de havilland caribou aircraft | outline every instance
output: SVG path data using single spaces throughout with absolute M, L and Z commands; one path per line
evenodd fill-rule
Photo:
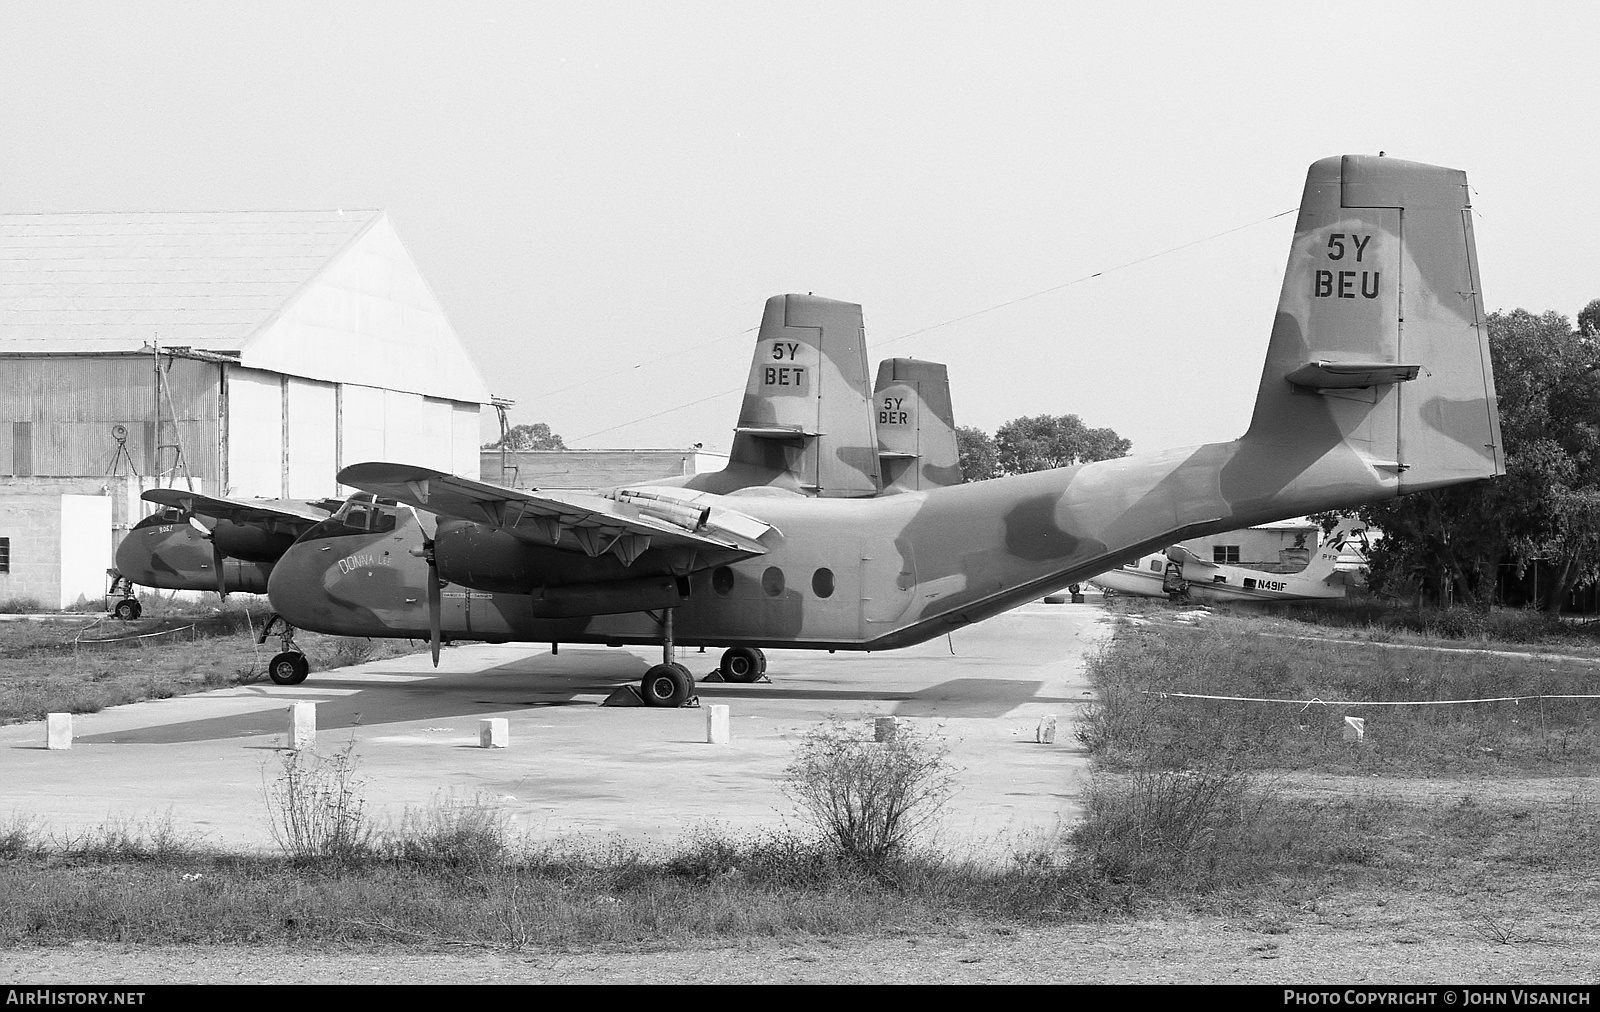
M 1465 173 L 1396 159 L 1349 154 L 1317 161 L 1309 171 L 1250 426 L 1241 439 L 870 499 L 731 494 L 645 487 L 596 495 L 518 491 L 402 464 L 366 463 L 344 468 L 338 480 L 395 502 L 381 531 L 336 515 L 304 534 L 275 566 L 268 587 L 274 608 L 301 627 L 348 635 L 470 639 L 662 645 L 664 661 L 646 671 L 640 693 L 652 705 L 678 705 L 688 698 L 694 680 L 674 659 L 673 644 L 871 650 L 909 646 L 992 616 L 1179 540 L 1501 475 L 1504 465 Z M 447 611 L 440 589 L 445 580 L 468 589 Z M 413 509 L 437 515 L 437 527 L 425 538 Z
M 1275 573 L 1203 560 L 1178 544 L 1124 564 L 1121 568 L 1102 573 L 1086 581 L 1112 593 L 1146 597 L 1158 597 L 1205 602 L 1309 601 L 1342 598 L 1347 594 L 1343 574 L 1335 571 L 1340 557 L 1337 543 L 1329 543 L 1318 549 L 1304 570 L 1293 573 Z
M 860 305 L 792 294 L 767 300 L 728 465 L 722 471 L 658 480 L 658 485 L 728 493 L 749 490 L 830 497 L 886 495 L 961 481 L 945 365 L 898 358 L 881 362 L 876 393 L 869 397 L 864 330 Z M 339 500 L 304 502 L 216 497 L 179 489 L 155 489 L 142 496 L 162 508 L 136 525 L 117 551 L 116 565 L 123 582 L 163 589 L 265 593 L 272 566 L 297 537 L 336 511 L 363 528 L 384 525 L 383 509 L 371 493 L 358 493 L 342 506 Z M 269 666 L 272 679 L 288 685 L 304 679 L 310 666 L 294 642 L 295 625 L 276 614 L 258 634 L 260 643 L 277 628 L 282 647 Z M 130 592 L 114 609 L 121 619 L 137 618 L 141 607 Z M 757 650 L 733 662 L 739 674 L 752 664 L 757 678 L 765 658 Z

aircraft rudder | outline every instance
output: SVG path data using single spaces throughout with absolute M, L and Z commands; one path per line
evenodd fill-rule
M 1400 494 L 1505 473 L 1466 178 L 1460 170 L 1384 157 L 1348 155 L 1318 160 L 1309 169 L 1248 440 L 1282 447 L 1295 465 L 1306 464 L 1344 444 L 1367 464 L 1378 481 Z
M 874 413 L 883 466 L 885 491 L 908 491 L 960 484 L 962 480 L 947 369 L 942 363 L 898 357 L 880 362 L 874 392 Z

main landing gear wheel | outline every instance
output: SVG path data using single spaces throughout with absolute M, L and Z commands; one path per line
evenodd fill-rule
M 662 663 L 647 669 L 642 681 L 640 694 L 646 704 L 655 707 L 680 707 L 688 700 L 693 690 L 694 680 L 689 670 L 680 663 Z
M 129 598 L 118 601 L 113 610 L 114 616 L 120 620 L 129 621 L 138 619 L 142 613 L 142 607 L 136 599 Z
M 719 673 L 724 681 L 734 683 L 752 683 L 757 681 L 766 671 L 766 660 L 763 652 L 759 648 L 735 647 L 725 651 L 720 660 Z
M 309 662 L 304 654 L 297 651 L 286 651 L 275 655 L 269 665 L 268 674 L 273 682 L 280 685 L 292 685 L 302 683 L 309 674 Z

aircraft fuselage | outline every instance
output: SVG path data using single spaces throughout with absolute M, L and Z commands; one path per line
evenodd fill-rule
M 670 593 L 652 605 L 616 598 L 606 605 L 619 613 L 550 618 L 542 602 L 594 588 L 616 587 L 616 574 L 583 572 L 584 565 L 615 565 L 615 560 L 576 560 L 573 553 L 546 549 L 550 567 L 540 582 L 538 546 L 480 525 L 484 565 L 498 568 L 492 579 L 474 574 L 475 590 L 454 583 L 442 591 L 441 633 L 470 639 L 653 644 L 663 636 L 654 608 L 674 606 L 674 638 L 682 645 L 756 645 L 830 649 L 888 649 L 920 642 L 1104 571 L 1161 543 L 1393 494 L 1394 479 L 1370 467 L 1338 442 L 1315 461 L 1316 487 L 1303 490 L 1295 480 L 1262 487 L 1255 459 L 1278 451 L 1236 441 L 876 499 L 727 496 L 717 502 L 775 527 L 761 541 L 767 552 L 754 557 L 698 558 L 679 549 L 647 551 L 626 568 L 632 579 L 674 581 L 689 594 Z M 306 534 L 276 565 L 271 587 L 273 608 L 298 627 L 345 635 L 426 637 L 428 572 L 417 521 L 406 514 L 392 531 L 344 533 L 333 520 Z M 1246 470 L 1252 480 L 1230 496 L 1231 472 Z M 511 579 L 537 581 L 524 593 L 507 593 Z

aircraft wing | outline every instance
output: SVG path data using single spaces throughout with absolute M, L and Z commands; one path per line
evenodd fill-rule
M 1187 549 L 1180 545 L 1173 545 L 1164 550 L 1163 554 L 1171 561 L 1177 562 L 1186 568 L 1191 567 L 1202 569 L 1214 569 L 1218 568 L 1215 563 L 1200 558 Z
M 697 495 L 674 489 L 632 491 L 621 490 L 605 495 L 565 491 L 515 490 L 412 465 L 372 462 L 348 466 L 339 473 L 338 481 L 438 515 L 486 524 L 530 542 L 583 551 L 593 557 L 612 551 L 628 565 L 648 547 L 680 545 L 736 551 L 751 555 L 766 553 L 759 540 L 772 526 L 745 514 L 698 502 Z
M 328 518 L 342 503 L 335 500 L 324 500 L 314 504 L 290 500 L 255 500 L 215 497 L 176 488 L 159 488 L 145 491 L 141 496 L 144 500 L 196 514 L 237 523 L 276 523 L 283 527 L 305 529 Z

